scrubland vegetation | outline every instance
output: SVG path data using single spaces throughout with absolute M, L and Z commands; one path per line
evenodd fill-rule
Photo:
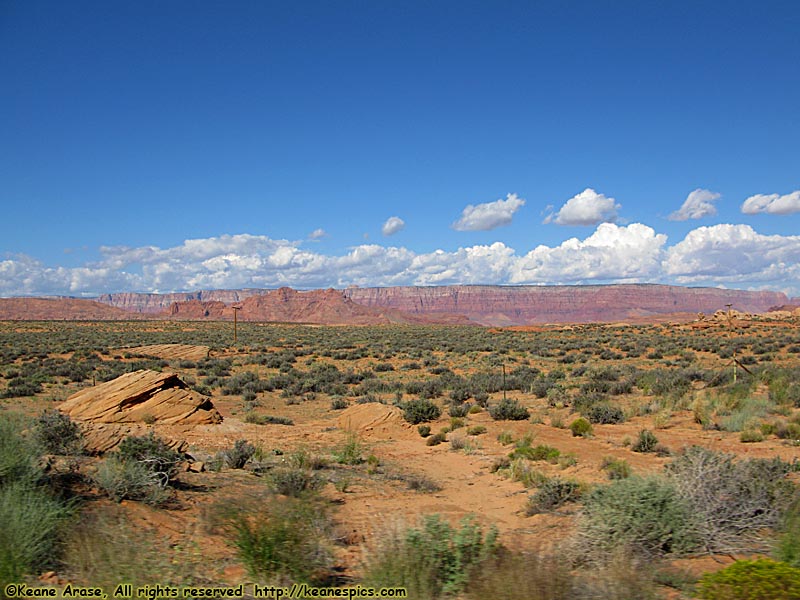
M 283 584 L 404 586 L 412 598 L 638 598 L 775 599 L 800 597 L 800 327 L 754 324 L 736 332 L 660 326 L 614 327 L 595 325 L 533 331 L 492 330 L 474 327 L 312 327 L 239 323 L 238 345 L 232 348 L 230 323 L 18 323 L 0 323 L 0 583 L 37 583 L 39 575 L 52 570 L 57 580 L 92 585 L 136 584 L 207 585 L 244 581 Z M 129 435 L 113 451 L 99 455 L 86 445 L 81 426 L 52 409 L 77 389 L 141 368 L 176 371 L 191 388 L 210 396 L 225 415 L 224 436 L 216 440 L 210 425 L 189 452 L 206 463 L 204 473 L 186 473 L 183 457 L 160 437 L 166 430 L 151 424 L 147 435 Z M 484 516 L 411 512 L 396 520 L 384 519 L 368 532 L 351 525 L 346 517 L 394 495 L 446 495 L 478 468 L 475 494 L 500 484 L 511 486 L 509 517 L 525 520 L 524 531 L 504 531 Z M 351 407 L 372 403 L 398 407 L 397 439 L 340 431 L 336 420 Z M 210 356 L 200 360 L 168 360 L 137 355 L 131 347 L 166 343 L 210 345 Z M 444 457 L 455 473 L 422 469 L 430 457 Z M 710 555 L 722 562 L 702 562 L 702 570 L 685 566 Z M 553 544 L 537 543 L 559 530 Z M 170 534 L 156 531 L 168 522 Z

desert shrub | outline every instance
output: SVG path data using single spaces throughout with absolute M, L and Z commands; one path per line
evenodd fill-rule
M 131 460 L 122 460 L 114 456 L 110 456 L 101 462 L 93 477 L 94 482 L 98 488 L 116 502 L 126 499 L 142 501 L 152 505 L 162 505 L 171 497 L 166 488 L 168 480 L 160 473 L 152 471 L 146 464 Z
M 426 440 L 426 446 L 433 446 L 438 445 L 446 441 L 447 441 L 446 433 L 440 432 L 429 436 Z
M 588 437 L 592 435 L 593 431 L 591 423 L 587 419 L 580 417 L 570 424 L 570 429 L 574 437 Z
M 555 556 L 516 554 L 501 550 L 496 557 L 487 561 L 483 567 L 473 576 L 465 590 L 466 596 L 469 600 L 483 600 L 487 598 L 501 598 L 505 600 L 574 600 L 578 597 L 574 588 L 574 578 L 570 572 L 567 561 Z
M 509 455 L 510 459 L 522 458 L 535 461 L 541 461 L 556 462 L 560 455 L 560 451 L 558 449 L 548 445 L 542 444 L 532 447 L 531 445 L 521 444 L 516 447 Z
M 286 417 L 258 414 L 253 411 L 247 411 L 244 416 L 243 422 L 261 425 L 272 424 L 285 425 L 290 426 L 294 424 L 292 419 Z
M 605 403 L 599 403 L 590 407 L 586 415 L 589 421 L 594 424 L 616 424 L 624 422 L 625 418 L 622 409 L 617 406 Z
M 178 466 L 181 460 L 181 455 L 170 448 L 167 442 L 150 432 L 147 436 L 128 436 L 122 440 L 115 454 L 116 458 L 122 463 L 135 462 L 144 466 L 146 470 L 165 478 L 167 482 L 177 474 Z
M 497 534 L 494 528 L 485 533 L 473 520 L 465 519 L 457 529 L 452 527 L 437 515 L 423 517 L 420 527 L 412 527 L 383 536 L 366 558 L 364 583 L 374 587 L 405 587 L 410 598 L 426 600 L 457 594 L 467 587 L 471 578 L 497 551 Z
M 441 408 L 429 400 L 425 399 L 418 399 L 406 402 L 403 408 L 405 420 L 412 424 L 417 424 L 432 421 L 438 418 L 441 413 Z
M 528 501 L 526 507 L 526 514 L 529 516 L 553 510 L 562 506 L 567 503 L 579 500 L 581 496 L 581 485 L 574 481 L 562 479 L 558 477 L 552 477 L 543 482 L 536 492 L 528 497 Z
M 449 409 L 449 416 L 456 418 L 462 418 L 467 416 L 472 405 L 470 404 L 452 404 Z
M 625 479 L 631 475 L 631 469 L 629 464 L 623 459 L 617 459 L 607 456 L 603 458 L 601 465 L 601 469 L 606 472 L 607 476 L 611 480 Z
M 364 449 L 362 444 L 355 434 L 351 434 L 346 437 L 345 441 L 334 450 L 333 455 L 337 463 L 348 465 L 357 465 L 362 464 L 365 460 L 362 455 Z
M 270 479 L 271 485 L 275 492 L 281 494 L 289 496 L 298 497 L 310 491 L 314 491 L 318 489 L 323 485 L 324 481 L 310 470 L 299 468 L 282 468 L 273 470 L 270 474 Z
M 424 475 L 418 474 L 404 476 L 403 479 L 407 485 L 408 489 L 419 492 L 428 493 L 439 491 L 443 488 L 438 483 L 432 479 Z
M 290 497 L 271 503 L 253 514 L 249 511 L 235 511 L 228 519 L 227 527 L 238 556 L 251 576 L 286 583 L 292 582 L 323 583 L 328 579 L 332 561 L 330 547 L 330 522 L 323 505 L 304 498 Z
M 754 560 L 740 560 L 717 572 L 703 576 L 698 585 L 699 597 L 705 600 L 791 600 L 800 598 L 800 569 L 782 563 L 762 558 Z
M 751 443 L 760 442 L 764 440 L 764 435 L 760 430 L 751 429 L 747 430 L 743 430 L 740 434 L 740 441 L 744 443 Z
M 236 441 L 233 447 L 223 451 L 221 457 L 225 466 L 232 469 L 242 469 L 255 453 L 256 449 L 254 445 L 250 444 L 247 440 L 242 439 Z
M 520 405 L 518 401 L 510 399 L 504 399 L 497 404 L 489 408 L 489 413 L 494 420 L 526 420 L 530 417 L 528 410 L 524 407 Z
M 583 549 L 590 556 L 599 560 L 620 549 L 647 556 L 657 556 L 690 552 L 698 548 L 700 541 L 696 533 L 696 520 L 690 507 L 680 496 L 674 485 L 664 478 L 652 476 L 647 478 L 632 476 L 596 488 L 585 497 L 584 509 L 579 522 L 579 535 Z
M 640 431 L 637 439 L 632 445 L 631 449 L 636 452 L 645 453 L 654 452 L 658 445 L 658 440 L 655 435 L 650 430 L 645 429 Z
M 666 473 L 670 481 L 698 519 L 693 533 L 710 552 L 739 552 L 764 550 L 766 546 L 762 536 L 765 529 L 779 527 L 797 493 L 796 486 L 785 478 L 791 465 L 777 459 L 752 459 L 735 461 L 733 456 L 699 447 L 690 447 L 666 467 Z
M 481 435 L 487 432 L 487 428 L 482 425 L 475 425 L 467 428 L 467 434 L 473 436 Z
M 349 406 L 347 402 L 344 398 L 338 397 L 340 398 L 334 398 L 331 402 L 331 410 L 341 410 L 345 409 Z
M 421 437 L 425 438 L 431 435 L 431 427 L 428 425 L 421 424 L 420 426 L 419 424 L 417 430 Z
M 46 410 L 39 415 L 34 424 L 34 437 L 45 453 L 61 455 L 79 454 L 83 451 L 82 434 L 79 426 L 66 415 L 56 410 Z

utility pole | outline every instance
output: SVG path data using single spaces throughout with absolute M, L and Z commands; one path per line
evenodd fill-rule
M 234 313 L 234 345 L 238 344 L 237 343 L 237 337 L 238 321 L 237 317 L 239 309 L 240 310 L 241 310 L 241 306 L 232 306 Z
M 732 304 L 728 303 L 730 304 L 726 304 L 727 310 L 727 319 L 729 331 L 729 340 L 733 339 L 732 338 L 732 331 L 733 327 L 732 322 L 732 317 L 731 310 Z M 736 348 L 733 344 L 733 383 L 736 384 L 737 380 L 737 365 L 738 363 L 736 355 Z

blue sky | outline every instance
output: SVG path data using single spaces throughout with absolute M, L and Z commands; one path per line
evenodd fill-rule
M 58 294 L 85 296 L 114 291 L 173 291 L 235 287 L 474 284 L 548 284 L 644 282 L 781 290 L 800 297 L 800 2 L 448 2 L 211 2 L 207 1 L 57 2 L 4 0 L 0 8 L 0 296 Z

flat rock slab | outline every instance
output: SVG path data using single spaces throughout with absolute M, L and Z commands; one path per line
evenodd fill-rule
M 189 360 L 193 361 L 200 360 L 209 356 L 210 349 L 208 346 L 177 344 L 156 344 L 123 349 L 124 351 L 139 355 L 150 356 L 170 360 L 174 359 L 181 360 Z
M 174 373 L 163 373 L 147 370 L 141 370 L 125 374 L 111 381 L 95 386 L 86 388 L 74 394 L 57 408 L 75 420 L 99 423 L 211 424 L 222 422 L 222 417 L 209 398 L 192 390 Z

